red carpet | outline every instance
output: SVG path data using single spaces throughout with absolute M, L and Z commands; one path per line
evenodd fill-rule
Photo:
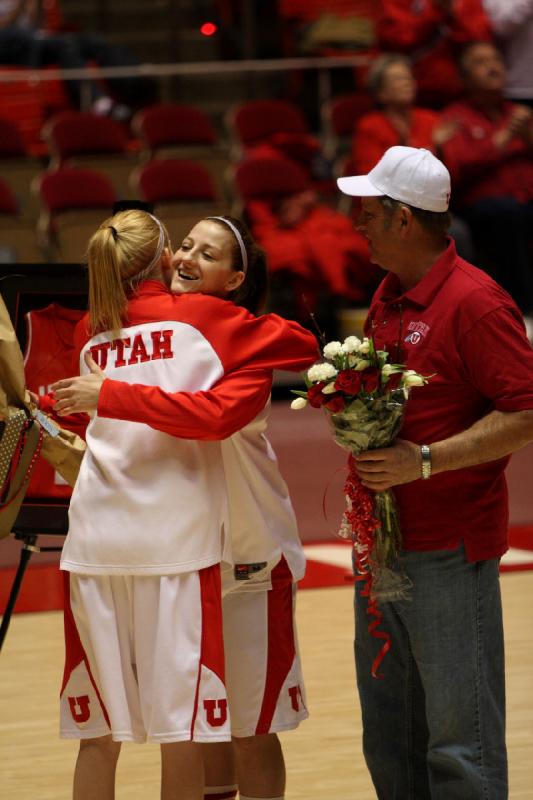
M 350 558 L 350 545 L 342 540 L 330 540 L 322 543 L 309 543 L 305 545 L 308 562 L 306 577 L 299 583 L 300 589 L 307 589 L 345 585 L 351 581 Z M 60 572 L 56 564 L 35 564 L 39 557 L 37 553 L 27 569 L 14 613 L 60 610 L 62 606 L 62 589 Z M 533 526 L 515 526 L 510 531 L 510 552 L 503 558 L 501 572 L 533 570 Z M 0 571 L 0 610 L 5 608 L 16 569 L 3 567 Z

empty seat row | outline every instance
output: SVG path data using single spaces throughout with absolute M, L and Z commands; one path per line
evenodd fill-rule
M 120 199 L 109 177 L 100 171 L 75 167 L 62 167 L 54 171 L 45 171 L 34 180 L 32 189 L 39 212 L 36 226 L 20 217 L 16 199 L 5 182 L 0 180 L 0 244 L 4 258 L 23 262 L 49 260 L 69 263 L 83 261 L 88 238 L 105 218 L 111 214 L 114 203 Z M 308 178 L 301 166 L 282 158 L 257 159 L 249 158 L 229 167 L 225 179 L 232 184 L 235 200 L 232 205 L 219 193 L 211 175 L 203 164 L 188 160 L 158 159 L 136 168 L 130 174 L 131 195 L 152 204 L 155 212 L 167 225 L 173 243 L 177 244 L 198 218 L 215 214 L 245 213 L 247 204 L 256 199 L 271 200 L 304 190 L 308 185 Z

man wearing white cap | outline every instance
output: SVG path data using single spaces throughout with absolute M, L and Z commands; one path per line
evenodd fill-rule
M 504 470 L 510 454 L 533 439 L 533 351 L 527 339 L 521 315 L 510 296 L 486 274 L 457 256 L 453 240 L 447 238 L 450 177 L 444 165 L 427 150 L 393 146 L 367 175 L 338 179 L 342 192 L 363 198 L 359 228 L 369 241 L 372 260 L 388 272 L 373 299 L 365 328 L 379 349 L 387 349 L 393 358 L 431 379 L 409 397 L 401 436 L 392 447 L 363 453 L 355 459 L 362 484 L 377 492 L 393 486 L 399 510 L 404 545 L 399 566 L 413 583 L 411 601 L 382 603 L 382 628 L 391 635 L 391 650 L 383 664 L 384 679 L 371 678 L 371 666 L 381 644 L 369 634 L 365 599 L 356 591 L 356 665 L 363 720 L 363 749 L 379 800 L 504 800 L 508 797 L 505 737 L 505 698 L 502 618 L 498 573 L 499 559 L 507 548 L 508 509 Z

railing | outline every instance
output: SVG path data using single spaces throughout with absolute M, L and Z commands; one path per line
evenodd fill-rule
M 35 83 L 58 80 L 71 81 L 87 81 L 102 78 L 151 77 L 160 78 L 174 76 L 205 76 L 209 77 L 232 74 L 267 73 L 301 71 L 313 70 L 318 71 L 318 83 L 317 90 L 319 107 L 331 97 L 331 70 L 350 67 L 364 66 L 369 63 L 369 56 L 362 54 L 360 55 L 307 58 L 299 58 L 197 62 L 158 64 L 143 63 L 137 66 L 107 67 L 89 66 L 83 69 L 11 69 L 3 71 L 2 67 L 8 65 L 0 65 L 0 83 L 31 82 Z M 90 90 L 88 85 L 82 93 L 82 108 L 90 108 Z

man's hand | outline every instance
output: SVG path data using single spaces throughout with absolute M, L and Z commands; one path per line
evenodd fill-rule
M 92 374 L 61 380 L 53 384 L 51 388 L 55 395 L 54 411 L 60 416 L 64 416 L 74 413 L 96 411 L 100 390 L 105 378 L 105 374 L 98 366 L 89 354 L 85 354 L 85 361 Z
M 366 451 L 355 457 L 356 469 L 362 484 L 369 489 L 379 492 L 401 484 L 407 483 L 421 478 L 421 455 L 419 446 L 409 441 L 398 439 L 392 447 Z
M 521 137 L 527 142 L 531 142 L 532 138 L 532 129 L 531 125 L 533 113 L 528 107 L 517 104 L 514 108 L 506 126 L 495 133 L 493 137 L 494 144 L 501 149 L 505 148 L 513 139 Z

